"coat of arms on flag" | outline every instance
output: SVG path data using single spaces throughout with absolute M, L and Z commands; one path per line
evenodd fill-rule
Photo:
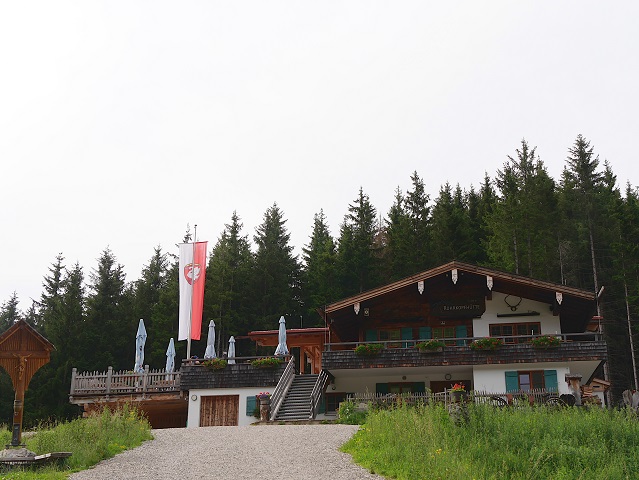
M 179 280 L 180 293 L 179 324 L 178 340 L 185 340 L 189 338 L 193 340 L 199 340 L 201 335 L 201 328 L 204 292 L 206 259 L 207 242 L 194 242 L 196 243 L 179 244 L 180 254 L 179 270 L 182 274 Z

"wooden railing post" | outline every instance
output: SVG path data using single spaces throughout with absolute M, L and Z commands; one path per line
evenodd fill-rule
M 142 389 L 143 393 L 146 393 L 147 391 L 148 381 L 149 369 L 149 365 L 145 365 L 144 369 L 143 378 L 143 382 Z
M 70 396 L 73 396 L 75 392 L 76 387 L 75 382 L 76 382 L 77 368 L 73 367 L 75 368 L 72 368 L 71 387 L 70 390 Z
M 111 391 L 112 381 L 112 373 L 113 369 L 112 366 L 109 366 L 107 371 L 107 375 L 105 384 L 106 388 L 106 394 L 109 395 Z

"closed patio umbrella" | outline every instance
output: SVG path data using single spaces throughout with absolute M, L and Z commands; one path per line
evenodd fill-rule
M 166 352 L 166 357 L 167 357 L 165 369 L 166 373 L 173 373 L 175 366 L 175 359 L 176 353 L 174 344 L 174 340 L 175 339 L 171 338 Z
M 208 334 L 207 339 L 207 344 L 204 356 L 205 360 L 206 359 L 216 358 L 215 343 L 215 324 L 212 319 L 209 324 Z
M 231 336 L 229 340 L 228 359 L 228 364 L 235 364 L 235 341 L 234 336 Z
M 284 315 L 280 317 L 279 323 L 278 340 L 278 344 L 274 355 L 288 355 L 289 352 L 286 343 L 286 328 Z
M 147 333 L 145 328 L 143 319 L 140 319 L 138 328 L 136 336 L 136 348 L 135 361 L 134 372 L 140 373 L 144 373 L 143 361 L 144 363 L 144 350 L 145 344 L 147 337 Z

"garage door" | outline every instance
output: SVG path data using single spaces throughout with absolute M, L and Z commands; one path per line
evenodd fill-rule
M 239 400 L 239 395 L 226 395 L 224 396 L 205 396 L 201 397 L 200 419 L 200 426 L 238 426 Z

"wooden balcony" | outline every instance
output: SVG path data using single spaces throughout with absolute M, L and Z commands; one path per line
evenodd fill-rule
M 127 371 L 114 371 L 110 366 L 106 372 L 87 372 L 79 373 L 73 367 L 69 399 L 70 403 L 83 407 L 85 416 L 107 406 L 114 409 L 120 407 L 125 403 L 134 405 L 146 415 L 153 428 L 174 428 L 186 426 L 188 404 L 181 390 L 181 372 L 167 373 L 163 370 L 151 370 L 146 366 L 144 372 L 138 373 Z
M 454 339 L 455 345 L 445 346 L 441 352 L 422 353 L 414 346 L 420 341 L 408 340 L 389 342 L 368 342 L 372 343 L 382 343 L 386 346 L 379 354 L 371 356 L 360 356 L 353 351 L 356 346 L 367 342 L 326 344 L 327 350 L 322 353 L 322 368 L 328 370 L 383 368 L 470 365 L 587 361 L 607 361 L 607 347 L 601 336 L 589 333 L 561 335 L 562 341 L 559 346 L 548 348 L 535 348 L 529 343 L 523 343 L 528 337 L 507 337 L 508 342 L 522 340 L 522 343 L 507 343 L 494 350 L 473 350 L 467 345 L 477 338 L 443 339 L 451 343 Z
M 125 395 L 145 396 L 152 393 L 165 392 L 179 392 L 181 373 L 177 372 L 167 373 L 163 370 L 151 370 L 146 366 L 144 372 L 136 373 L 129 371 L 115 372 L 110 366 L 106 372 L 88 372 L 78 373 L 76 368 L 73 367 L 70 391 L 70 401 L 73 403 L 82 397 Z

